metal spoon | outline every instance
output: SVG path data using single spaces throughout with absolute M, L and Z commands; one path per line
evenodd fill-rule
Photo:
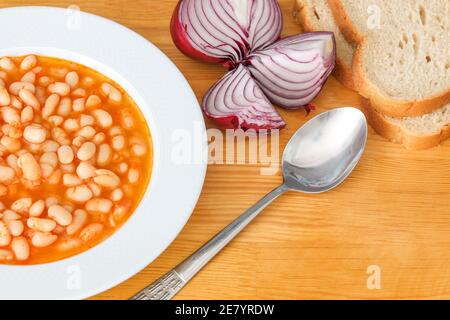
M 190 280 L 268 205 L 286 191 L 291 190 L 307 193 L 320 193 L 328 191 L 343 182 L 352 171 L 358 162 L 365 148 L 367 137 L 367 124 L 364 114 L 357 109 L 349 107 L 344 107 L 323 113 L 310 120 L 296 132 L 287 145 L 283 154 L 282 169 L 284 180 L 283 184 L 272 191 L 260 200 L 193 254 L 180 264 L 149 286 L 138 293 L 130 299 L 135 300 L 168 300 L 177 294 L 186 283 Z

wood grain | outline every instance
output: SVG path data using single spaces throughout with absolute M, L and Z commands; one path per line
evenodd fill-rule
M 413 152 L 385 141 L 371 131 L 366 151 L 359 165 L 349 179 L 337 189 L 322 195 L 287 194 L 276 201 L 178 295 L 177 299 L 290 299 L 399 298 L 450 298 L 450 188 L 449 143 L 427 151 Z M 281 175 L 261 176 L 259 165 L 210 165 L 201 197 L 191 219 L 174 243 L 150 266 L 124 283 L 95 297 L 97 299 L 123 299 L 127 298 L 174 266 L 261 197 L 281 182 Z M 161 48 L 177 65 L 185 75 L 200 99 L 206 91 L 225 71 L 219 66 L 206 65 L 184 57 L 171 42 L 168 25 L 176 0 L 114 0 L 44 1 L 2 0 L 0 7 L 24 5 L 47 5 L 65 7 L 75 4 L 83 10 L 110 18 L 136 31 Z M 319 112 L 339 106 L 359 104 L 358 96 L 331 79 L 315 102 Z M 295 130 L 308 119 L 302 111 L 280 111 L 288 125 L 281 133 L 281 149 Z M 285 20 L 284 35 L 300 32 L 291 15 L 293 0 L 280 0 Z M 381 290 L 369 290 L 366 285 L 367 277 L 366 271 L 369 265 L 378 265 L 381 269 Z

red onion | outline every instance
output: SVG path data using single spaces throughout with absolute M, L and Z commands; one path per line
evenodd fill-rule
M 173 39 L 177 47 L 188 56 L 207 62 L 220 63 L 233 70 L 211 88 L 204 98 L 202 105 L 204 113 L 227 127 L 250 129 L 272 129 L 284 127 L 285 123 L 273 107 L 272 103 L 289 109 L 303 107 L 310 111 L 309 103 L 316 97 L 335 65 L 335 42 L 333 34 L 328 32 L 307 33 L 286 38 L 278 41 L 282 27 L 281 11 L 277 0 L 180 0 L 172 18 L 171 31 Z
M 175 43 L 182 52 L 191 57 L 207 62 L 218 62 L 232 68 L 246 57 L 251 49 L 258 49 L 279 39 L 282 27 L 282 17 L 280 8 L 276 0 L 181 0 L 174 13 L 171 24 L 171 33 Z
M 226 127 L 248 129 L 273 129 L 285 127 L 285 123 L 269 101 L 265 96 L 247 69 L 243 65 L 238 65 L 237 68 L 231 71 L 211 88 L 204 98 L 202 108 L 205 114 L 209 117 L 214 119 Z
M 250 71 L 268 97 L 273 103 L 286 108 L 296 108 L 304 106 L 313 100 L 317 95 L 333 69 L 335 64 L 335 42 L 333 33 L 327 32 L 316 32 L 314 33 L 306 33 L 286 38 L 277 42 L 263 50 L 257 51 L 251 54 L 246 63 Z

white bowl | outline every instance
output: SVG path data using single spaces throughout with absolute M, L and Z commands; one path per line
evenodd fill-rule
M 200 194 L 206 170 L 205 154 L 207 143 L 204 121 L 197 100 L 185 78 L 168 58 L 152 44 L 134 32 L 110 20 L 71 9 L 62 9 L 46 7 L 21 7 L 0 10 L 0 35 L 1 43 L 0 56 L 34 54 L 57 57 L 77 62 L 97 70 L 119 83 L 133 98 L 142 110 L 151 130 L 154 148 L 154 162 L 151 180 L 146 193 L 139 206 L 124 226 L 104 242 L 81 254 L 54 263 L 26 266 L 14 266 L 0 265 L 0 299 L 79 299 L 91 296 L 113 287 L 140 271 L 161 254 L 175 238 L 188 220 Z M 191 159 L 178 158 L 176 152 L 187 146 Z

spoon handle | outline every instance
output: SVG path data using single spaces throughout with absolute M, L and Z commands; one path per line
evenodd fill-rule
M 283 184 L 266 195 L 216 235 L 203 246 L 176 267 L 147 287 L 129 299 L 134 300 L 169 300 L 179 292 L 184 286 L 190 280 L 214 257 L 233 239 L 266 207 L 274 200 L 289 189 Z

